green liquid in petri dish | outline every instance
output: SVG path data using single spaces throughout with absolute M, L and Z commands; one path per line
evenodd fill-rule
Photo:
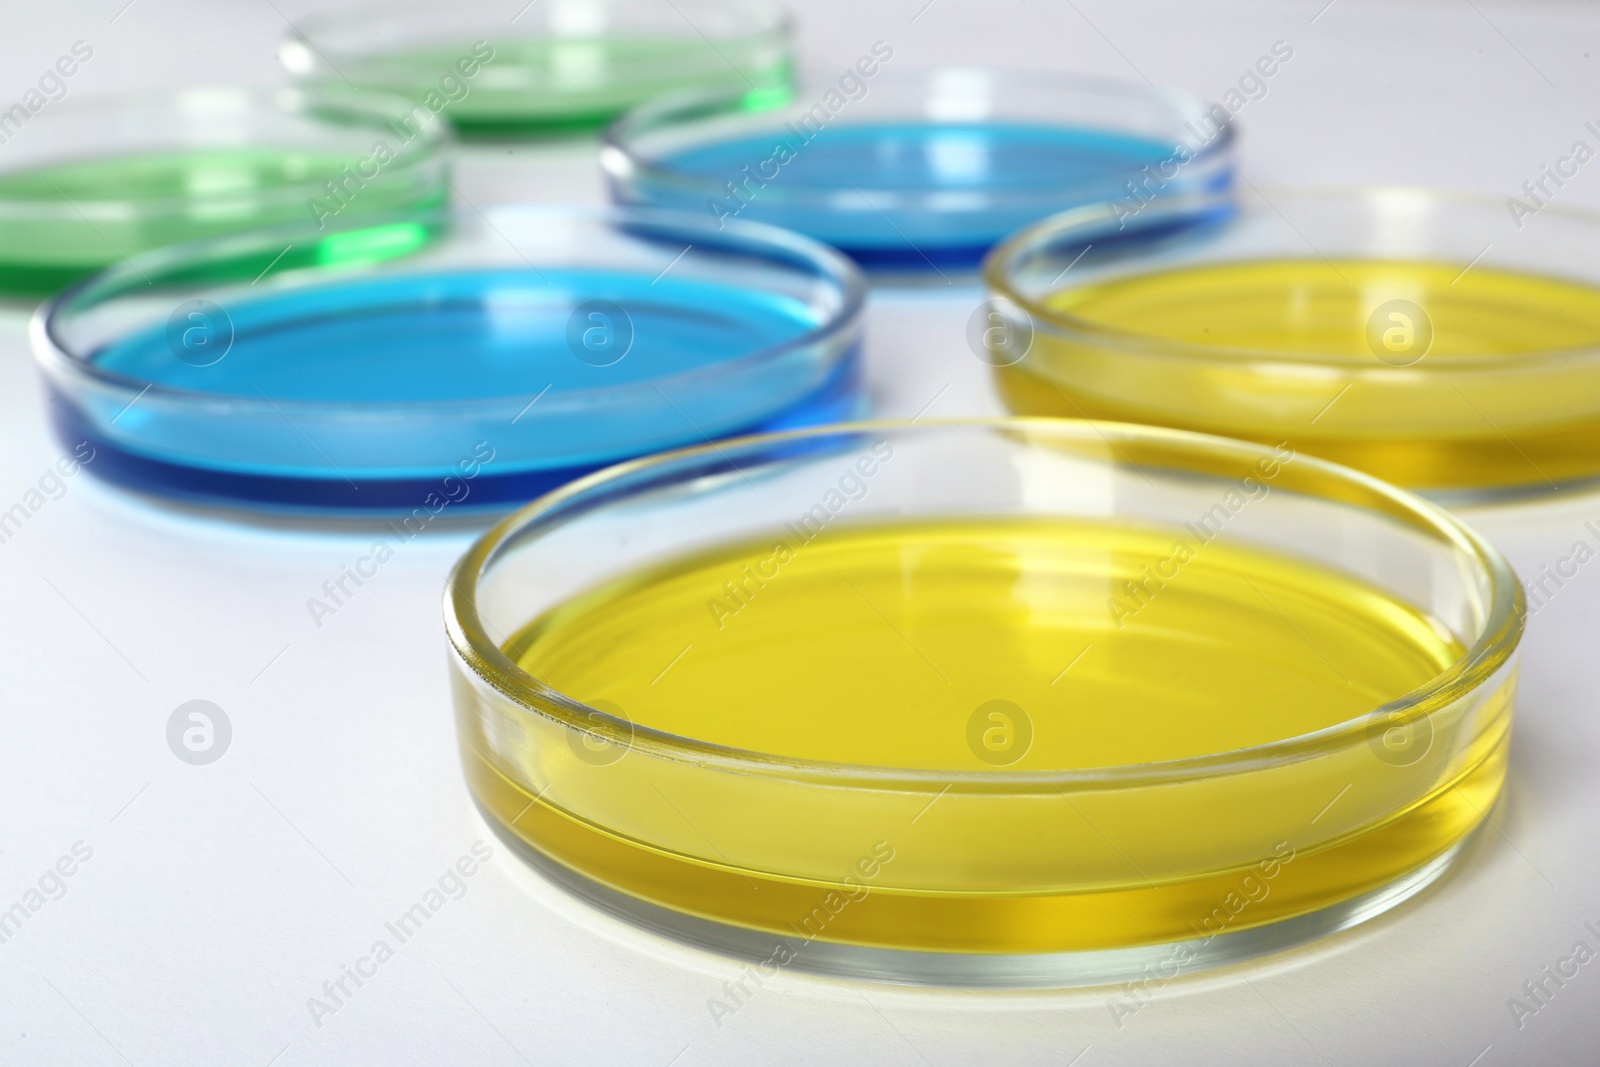
M 359 161 L 349 153 L 311 152 L 252 147 L 231 147 L 200 150 L 131 154 L 74 161 L 0 175 L 0 290 L 19 295 L 45 295 L 97 270 L 142 252 L 188 240 L 263 226 L 316 221 L 313 200 L 320 200 L 341 224 L 350 214 L 432 207 L 444 203 L 442 176 L 436 168 L 418 168 L 397 159 L 359 186 L 348 184 L 345 204 L 333 199 L 324 186 Z M 318 261 L 317 248 L 308 247 L 284 256 L 282 265 L 296 265 L 308 256 Z M 228 272 L 249 270 L 253 261 L 228 263 Z M 271 253 L 255 269 L 267 267 Z
M 474 50 L 466 45 L 405 50 L 340 62 L 340 71 L 361 87 L 390 93 L 440 113 L 464 136 L 488 137 L 589 130 L 601 125 L 633 106 L 667 92 L 696 91 L 741 94 L 741 108 L 755 112 L 783 104 L 791 97 L 792 67 L 787 52 L 765 40 L 716 44 L 698 38 L 617 36 L 574 39 L 526 39 L 495 43 L 493 56 L 469 76 L 463 76 L 455 65 Z M 343 83 L 341 76 L 323 71 L 325 81 Z

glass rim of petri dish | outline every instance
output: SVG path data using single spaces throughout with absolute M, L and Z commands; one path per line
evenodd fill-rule
M 904 117 L 980 122 L 992 117 L 998 104 L 1036 93 L 1061 109 L 1034 121 L 1073 130 L 1096 128 L 1114 135 L 1133 131 L 1102 120 L 1098 127 L 1061 117 L 1067 100 L 1079 106 L 1110 102 L 1147 108 L 1164 129 L 1150 136 L 1172 137 L 1174 152 L 1180 144 L 1193 155 L 1183 166 L 1226 157 L 1236 140 L 1236 128 L 1225 109 L 1188 90 L 1040 69 L 955 65 L 904 69 L 884 65 L 865 81 L 864 101 L 886 85 L 915 99 L 917 110 Z M 664 138 L 671 152 L 718 143 L 729 120 L 742 118 L 751 125 L 733 132 L 736 137 L 759 131 L 787 117 L 824 105 L 810 94 L 837 88 L 840 72 L 821 68 L 803 70 L 795 96 L 782 108 L 751 111 L 735 96 L 710 92 L 677 92 L 639 105 L 615 119 L 602 133 L 601 166 L 616 187 L 646 180 L 684 195 L 726 196 L 726 188 L 716 179 L 671 163 L 664 152 L 646 147 L 648 139 Z M 1003 196 L 1008 204 L 1057 201 L 1077 188 L 1101 191 L 1108 176 L 1137 175 L 1138 169 L 1114 169 L 1087 175 L 1072 183 L 1043 179 L 1031 184 L 1008 182 L 1003 188 L 980 187 L 975 191 Z M 836 186 L 789 179 L 762 185 L 760 200 L 769 205 L 829 204 L 839 194 Z M 944 206 L 951 191 L 872 185 L 869 190 L 905 202 Z M 1189 125 L 1209 122 L 1217 127 L 1211 135 L 1183 136 Z M 848 102 L 837 113 L 848 121 Z
M 867 284 L 847 258 L 808 238 L 754 223 L 718 228 L 699 216 L 588 205 L 505 205 L 411 210 L 236 232 L 161 249 L 100 271 L 37 309 L 30 323 L 31 347 L 44 379 L 57 436 L 71 448 L 86 440 L 105 456 L 93 469 L 130 488 L 206 504 L 316 514 L 406 512 L 465 464 L 473 469 L 472 502 L 455 510 L 516 507 L 557 485 L 623 459 L 704 440 L 855 417 L 861 411 L 860 350 Z
M 49 162 L 29 163 L 30 169 L 129 156 L 151 151 L 182 152 L 227 147 L 270 149 L 281 147 L 268 137 L 241 137 L 239 121 L 290 116 L 310 122 L 322 131 L 351 131 L 346 143 L 327 146 L 328 151 L 348 152 L 352 166 L 373 154 L 372 134 L 387 131 L 389 122 L 410 112 L 409 102 L 392 93 L 341 86 L 262 87 L 215 85 L 63 99 L 30 120 L 27 128 L 39 127 L 69 144 L 65 151 L 53 147 Z M 325 195 L 326 173 L 313 178 L 276 183 L 269 189 L 222 190 L 163 197 L 126 196 L 51 200 L 0 196 L 0 218 L 19 220 L 59 220 L 75 223 L 91 222 L 98 216 L 149 218 L 202 211 L 208 202 L 235 203 L 242 199 L 266 207 L 292 205 Z M 451 136 L 443 122 L 423 122 L 393 148 L 394 161 L 382 164 L 388 173 L 442 167 Z M 83 121 L 102 121 L 128 133 L 128 144 L 109 151 L 103 142 L 80 149 L 61 133 L 61 128 Z M 197 130 L 222 131 L 222 119 L 230 123 L 226 138 L 189 140 Z M 333 116 L 348 120 L 343 124 L 329 121 Z
M 1191 363 L 1261 364 L 1274 362 L 1299 367 L 1325 367 L 1444 378 L 1464 368 L 1529 368 L 1585 360 L 1600 364 L 1600 346 L 1582 345 L 1525 352 L 1452 352 L 1448 362 L 1423 360 L 1387 368 L 1375 367 L 1370 353 L 1312 352 L 1193 343 L 1107 325 L 1045 304 L 1019 284 L 1018 275 L 1030 260 L 1046 256 L 1054 249 L 1079 251 L 1099 238 L 1127 234 L 1126 221 L 1110 204 L 1101 203 L 1068 210 L 1026 227 L 994 247 L 982 266 L 983 282 L 990 291 L 1025 314 L 1031 326 L 1106 348 L 1125 349 Z M 1505 200 L 1471 191 L 1394 184 L 1390 185 L 1266 186 L 1251 190 L 1262 205 L 1256 210 L 1285 219 L 1278 206 L 1289 201 L 1385 205 L 1408 211 L 1447 206 L 1504 215 Z M 1188 227 L 1175 239 L 1197 247 L 1236 220 L 1245 207 L 1234 195 L 1188 193 L 1153 201 L 1140 208 L 1133 231 L 1162 235 L 1174 225 L 1199 217 L 1214 220 L 1210 225 Z M 1576 206 L 1547 204 L 1537 213 L 1571 226 L 1591 227 L 1594 240 L 1600 241 L 1600 212 Z M 1262 257 L 1243 256 L 1216 261 L 1223 264 L 1248 263 Z M 1328 259 L 1307 243 L 1305 259 Z M 1162 266 L 1153 259 L 1147 265 L 1151 274 Z
M 292 29 L 287 39 L 325 56 L 361 56 L 383 53 L 371 47 L 374 25 L 389 33 L 407 33 L 406 19 L 422 19 L 439 14 L 439 5 L 421 0 L 396 5 L 371 3 L 325 11 L 301 20 Z M 686 24 L 695 32 L 684 37 L 727 42 L 770 35 L 788 35 L 795 23 L 790 11 L 774 0 L 694 0 L 685 6 L 712 9 L 749 20 L 734 33 L 714 31 L 703 38 L 692 21 Z M 472 15 L 496 13 L 509 5 L 491 0 L 467 0 L 452 4 L 450 17 L 460 19 L 464 10 Z M 656 7 L 671 11 L 680 5 L 652 0 L 586 0 L 598 6 L 623 9 Z M 516 29 L 518 36 L 584 37 L 582 33 L 553 32 L 535 22 Z
M 374 26 L 386 33 L 402 35 L 410 31 L 407 19 L 424 20 L 439 13 L 439 5 L 425 0 L 412 0 L 399 4 L 366 3 L 317 13 L 293 25 L 287 39 L 324 56 L 359 56 L 383 53 L 372 46 Z M 683 20 L 694 33 L 683 35 L 698 40 L 732 41 L 790 32 L 795 24 L 792 12 L 774 0 L 695 0 L 685 5 L 655 0 L 585 0 L 595 6 L 622 9 L 652 7 L 672 11 L 681 6 L 715 10 L 748 20 L 733 33 L 714 29 L 703 38 L 696 24 Z M 460 0 L 450 6 L 450 19 L 501 13 L 501 9 L 515 10 L 519 3 L 498 3 L 494 0 Z M 588 27 L 575 18 L 571 32 L 554 31 L 537 23 L 516 27 L 517 36 L 545 36 L 582 38 Z
M 654 74 L 667 79 L 668 91 L 692 84 L 700 72 L 684 70 L 683 59 L 709 47 L 712 56 L 701 72 L 751 76 L 726 53 L 767 55 L 785 73 L 792 56 L 795 21 L 789 9 L 774 0 L 588 0 L 551 8 L 543 21 L 521 18 L 528 8 L 518 0 L 469 0 L 444 7 L 417 0 L 395 6 L 371 3 L 320 12 L 290 27 L 278 58 L 295 79 L 344 79 L 349 72 L 362 85 L 369 80 L 361 64 L 402 64 L 409 48 L 440 44 L 442 34 L 468 45 L 471 36 L 482 31 L 485 43 L 606 41 L 631 31 L 656 43 L 677 42 L 682 46 L 646 60 L 636 57 L 626 66 L 629 75 Z M 534 106 L 495 108 L 492 114 L 467 117 L 444 110 L 462 138 L 513 136 L 578 127 L 598 128 L 641 98 L 636 93 L 616 106 L 587 99 L 631 84 L 620 73 L 596 80 L 587 69 L 580 90 L 564 87 L 555 96 L 574 95 L 589 102 L 563 107 Z M 412 72 L 388 70 L 378 79 L 387 85 L 397 76 L 410 81 Z M 752 93 L 766 99 L 759 87 L 752 84 Z
M 1099 446 L 1116 452 L 1118 464 L 1160 466 L 1164 461 L 1198 474 L 1239 468 L 1274 454 L 1268 446 L 1208 434 L 1138 424 L 1035 417 L 976 417 L 917 420 L 872 420 L 744 437 L 652 455 L 605 468 L 540 497 L 484 533 L 451 570 L 443 598 L 446 632 L 456 654 L 467 669 L 526 714 L 664 759 L 768 778 L 886 788 L 957 784 L 972 792 L 1032 794 L 1047 790 L 1099 790 L 1189 781 L 1241 774 L 1315 758 L 1369 736 L 1375 721 L 1394 726 L 1415 722 L 1479 689 L 1511 661 L 1526 627 L 1523 591 L 1506 559 L 1484 538 L 1443 508 L 1365 473 L 1304 454 L 1293 457 L 1301 479 L 1295 490 L 1327 501 L 1359 506 L 1453 545 L 1475 568 L 1466 578 L 1481 583 L 1487 607 L 1479 633 L 1453 664 L 1410 692 L 1342 722 L 1305 733 L 1239 749 L 1149 763 L 1042 771 L 919 769 L 839 763 L 729 747 L 653 728 L 570 698 L 518 666 L 490 636 L 477 607 L 478 584 L 503 552 L 594 508 L 619 502 L 657 472 L 716 463 L 738 470 L 737 457 L 781 453 L 831 438 L 857 439 L 876 434 L 935 434 L 977 429 L 1047 443 L 1054 440 Z
M 44 367 L 140 394 L 248 409 L 352 413 L 371 417 L 420 411 L 464 411 L 505 402 L 502 396 L 441 400 L 259 399 L 174 386 L 105 369 L 92 362 L 93 354 L 62 339 L 59 322 L 74 305 L 92 300 L 99 290 L 119 291 L 138 277 L 184 271 L 207 261 L 229 261 L 245 251 L 292 240 L 382 229 L 395 223 L 429 227 L 514 214 L 558 218 L 573 222 L 632 227 L 665 235 L 688 234 L 734 246 L 744 243 L 792 256 L 838 287 L 841 302 L 826 320 L 779 343 L 760 348 L 738 358 L 629 384 L 564 390 L 541 403 L 545 408 L 590 407 L 600 398 L 647 392 L 659 386 L 688 386 L 714 378 L 738 368 L 758 366 L 847 330 L 864 310 L 868 284 L 847 258 L 818 242 L 775 226 L 743 221 L 722 230 L 696 216 L 671 211 L 598 205 L 508 204 L 488 208 L 450 207 L 367 215 L 336 228 L 297 223 L 209 237 L 149 252 L 112 266 L 72 286 L 36 309 L 29 327 L 36 359 Z M 329 281 L 350 276 L 330 275 Z

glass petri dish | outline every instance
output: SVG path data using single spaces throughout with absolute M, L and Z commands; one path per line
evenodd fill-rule
M 766 0 L 542 0 L 465 0 L 450 4 L 383 5 L 335 12 L 301 22 L 280 48 L 280 61 L 297 78 L 319 85 L 348 83 L 400 95 L 421 113 L 444 116 L 464 137 L 499 137 L 593 129 L 637 103 L 677 90 L 704 90 L 739 95 L 746 107 L 766 106 L 786 100 L 792 81 L 792 25 L 786 12 Z
M 156 248 L 226 232 L 306 220 L 321 221 L 439 205 L 446 201 L 447 177 L 442 126 L 430 118 L 404 122 L 404 101 L 335 87 L 325 91 L 205 88 L 53 103 L 12 133 L 0 155 L 0 294 L 45 296 L 103 267 Z
M 1503 199 L 1409 188 L 1265 190 L 1242 199 L 1235 214 L 1215 226 L 1162 235 L 1161 227 L 1204 206 L 1155 203 L 1134 218 L 1118 218 L 1107 207 L 1087 208 L 1042 222 L 997 248 L 984 270 L 1002 328 L 988 335 L 999 390 L 1012 411 L 1141 421 L 1293 446 L 1444 499 L 1468 501 L 1592 482 L 1600 467 L 1600 214 L 1547 206 L 1517 229 Z M 1101 240 L 1145 231 L 1156 239 L 1121 247 Z
M 1234 130 L 1227 111 L 1181 91 L 1048 74 L 980 69 L 901 69 L 891 65 L 894 48 L 880 41 L 850 69 L 807 76 L 787 107 L 756 112 L 710 95 L 666 97 L 628 113 L 607 131 L 601 157 L 615 201 L 688 209 L 719 219 L 741 218 L 778 224 L 832 244 L 871 268 L 918 271 L 975 266 L 994 243 L 1028 223 L 1081 204 L 1111 202 L 1132 216 L 1146 200 L 1197 190 L 1222 191 L 1232 186 Z
M 468 786 L 490 824 L 532 864 L 586 900 L 654 930 L 768 965 L 911 983 L 1022 986 L 1090 984 L 1235 962 L 1339 930 L 1387 910 L 1441 876 L 1494 805 L 1505 775 L 1523 597 L 1509 566 L 1484 540 L 1436 506 L 1349 469 L 1278 448 L 1157 428 L 1047 418 L 835 426 L 738 440 L 615 466 L 544 497 L 491 529 L 457 564 L 444 598 L 458 727 Z
M 94 449 L 93 471 L 134 488 L 201 502 L 318 512 L 415 513 L 522 502 L 591 469 L 625 458 L 751 430 L 836 421 L 859 414 L 858 353 L 865 284 L 848 261 L 813 241 L 753 224 L 720 230 L 698 218 L 609 208 L 510 207 L 406 213 L 339 229 L 306 226 L 256 231 L 182 246 L 120 264 L 63 294 L 35 315 L 31 332 L 62 442 Z M 287 267 L 303 242 L 314 254 Z

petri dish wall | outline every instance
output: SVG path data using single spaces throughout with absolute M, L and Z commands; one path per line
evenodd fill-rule
M 430 116 L 405 117 L 403 100 L 336 87 L 318 91 L 215 88 L 62 101 L 32 118 L 8 139 L 0 163 L 0 292 L 27 297 L 50 294 L 100 268 L 153 249 L 221 233 L 300 221 L 328 224 L 360 215 L 441 205 L 448 198 L 443 126 Z
M 489 138 L 591 130 L 628 108 L 664 93 L 691 89 L 738 95 L 744 107 L 764 107 L 786 100 L 791 84 L 792 27 L 785 11 L 766 0 L 541 0 L 463 0 L 447 5 L 417 3 L 357 8 L 307 19 L 285 41 L 279 57 L 291 74 L 314 85 L 352 84 L 399 95 L 420 112 L 443 116 L 464 136 Z
M 856 424 L 738 440 L 615 466 L 540 499 L 487 533 L 458 564 L 444 598 L 467 783 L 490 824 L 539 870 L 591 903 L 662 933 L 754 961 L 905 983 L 1048 987 L 1123 980 L 1156 965 L 1167 975 L 1235 961 L 1337 931 L 1391 908 L 1442 875 L 1494 805 L 1505 775 L 1523 601 L 1512 571 L 1489 545 L 1443 510 L 1368 477 L 1286 449 L 1130 425 L 1028 419 Z
M 1417 189 L 1378 188 L 1361 190 L 1270 189 L 1242 198 L 1238 211 L 1219 224 L 1178 234 L 1165 231 L 1172 217 L 1185 218 L 1204 207 L 1154 203 L 1131 219 L 1102 206 L 1064 214 L 1017 235 L 994 253 L 985 270 L 1001 328 L 988 334 L 999 389 L 1013 412 L 1140 421 L 1279 443 L 1365 470 L 1398 484 L 1457 501 L 1544 491 L 1592 482 L 1600 467 L 1600 214 L 1549 206 L 1517 226 L 1500 199 Z M 1135 247 L 1108 241 L 1133 232 L 1153 235 Z
M 780 429 L 859 415 L 859 342 L 865 285 L 848 261 L 813 241 L 752 224 L 719 231 L 698 218 L 606 208 L 505 207 L 390 215 L 340 229 L 306 226 L 256 231 L 169 249 L 115 267 L 70 290 L 35 314 L 32 335 L 62 442 L 94 448 L 93 472 L 134 488 L 195 501 L 293 511 L 410 513 L 518 503 L 608 462 L 761 428 Z
M 716 219 L 752 219 L 790 228 L 836 246 L 866 266 L 882 270 L 923 272 L 971 267 L 1003 236 L 1051 214 L 1085 203 L 1113 202 L 1131 216 L 1149 199 L 1198 190 L 1223 191 L 1232 184 L 1233 127 L 1227 111 L 1181 91 L 1039 73 L 953 68 L 926 70 L 900 67 L 892 45 L 880 40 L 851 69 L 808 74 L 787 107 L 756 112 L 712 95 L 682 95 L 645 105 L 620 119 L 607 133 L 601 159 L 616 201 L 695 210 Z

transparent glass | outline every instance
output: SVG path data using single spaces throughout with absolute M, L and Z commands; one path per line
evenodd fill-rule
M 1232 183 L 1234 129 L 1225 110 L 1182 91 L 1054 74 L 977 68 L 902 69 L 890 43 L 879 41 L 848 69 L 807 73 L 787 107 L 751 112 L 740 101 L 682 94 L 647 104 L 624 116 L 607 131 L 601 159 L 615 200 L 766 221 L 824 240 L 871 267 L 928 271 L 947 266 L 970 268 L 1001 238 L 1022 226 L 1076 205 L 1227 189 Z
M 867 423 L 738 440 L 616 466 L 542 498 L 489 531 L 456 566 L 445 595 L 458 729 L 468 784 L 490 823 L 538 867 L 588 900 L 657 930 L 748 959 L 892 981 L 1014 986 L 1111 982 L 1168 963 L 1181 971 L 1233 961 L 1337 930 L 1389 908 L 1438 877 L 1495 803 L 1505 774 L 1523 600 L 1511 570 L 1491 546 L 1441 509 L 1354 471 L 1260 446 L 1170 430 L 1067 420 L 1017 419 L 930 423 Z M 635 589 L 661 564 L 744 539 L 792 539 L 821 506 L 828 536 L 927 521 L 1056 520 L 1127 524 L 1184 532 L 1253 476 L 1272 486 L 1226 520 L 1213 542 L 1326 568 L 1423 612 L 1459 651 L 1414 690 L 1331 726 L 1234 749 L 1134 764 L 993 768 L 967 760 L 858 764 L 815 757 L 848 748 L 837 734 L 800 729 L 792 746 L 756 751 L 655 728 L 647 714 L 580 702 L 540 681 L 513 649 L 530 622 L 618 579 Z M 797 664 L 817 708 L 844 699 L 834 663 Z M 892 693 L 870 714 L 897 725 L 910 749 L 930 727 Z M 722 698 L 736 719 L 771 714 L 760 679 Z M 1086 712 L 1115 719 L 1142 679 L 1114 673 L 1110 698 Z M 1022 596 L 1049 585 L 1050 574 L 1022 568 L 1005 586 Z M 1070 713 L 1034 709 L 1035 736 L 1070 727 Z M 867 486 L 828 516 L 842 472 Z M 1254 684 L 1247 672 L 1215 696 L 1224 704 Z M 603 659 L 616 650 L 586 645 L 580 654 Z M 708 619 L 697 642 L 720 641 Z
M 1105 205 L 1063 214 L 1018 234 L 995 250 L 984 271 L 997 302 L 995 374 L 1003 396 L 1013 412 L 1136 421 L 1271 442 L 1288 441 L 1298 448 L 1432 495 L 1461 500 L 1565 488 L 1593 480 L 1600 465 L 1600 214 L 1550 205 L 1518 214 L 1502 199 L 1408 188 L 1268 189 L 1241 196 L 1237 213 L 1212 226 L 1172 229 L 1205 205 L 1153 202 L 1131 217 Z M 1121 304 L 1093 295 L 1119 292 Z
M 254 231 L 165 250 L 110 268 L 38 310 L 32 326 L 33 347 L 49 389 L 58 433 L 71 448 L 87 440 L 98 453 L 91 470 L 131 487 L 202 502 L 292 511 L 412 514 L 418 509 L 516 504 L 610 462 L 735 434 L 836 421 L 860 414 L 859 358 L 864 282 L 845 258 L 803 237 L 751 224 L 719 230 L 697 217 L 606 208 L 505 206 L 435 211 Z
M 677 89 L 747 94 L 752 106 L 785 98 L 791 83 L 792 25 L 783 9 L 764 0 L 459 0 L 449 4 L 386 4 L 331 12 L 301 21 L 283 44 L 279 59 L 294 76 L 312 84 L 351 84 L 397 94 L 424 113 L 444 116 L 464 137 L 504 137 L 591 129 L 638 103 Z
M 405 101 L 337 85 L 317 90 L 257 90 L 221 87 L 54 101 L 8 136 L 0 161 L 0 290 L 25 295 L 48 295 L 100 268 L 153 249 L 208 236 L 271 225 L 435 206 L 446 201 L 445 128 L 429 116 L 405 122 Z

